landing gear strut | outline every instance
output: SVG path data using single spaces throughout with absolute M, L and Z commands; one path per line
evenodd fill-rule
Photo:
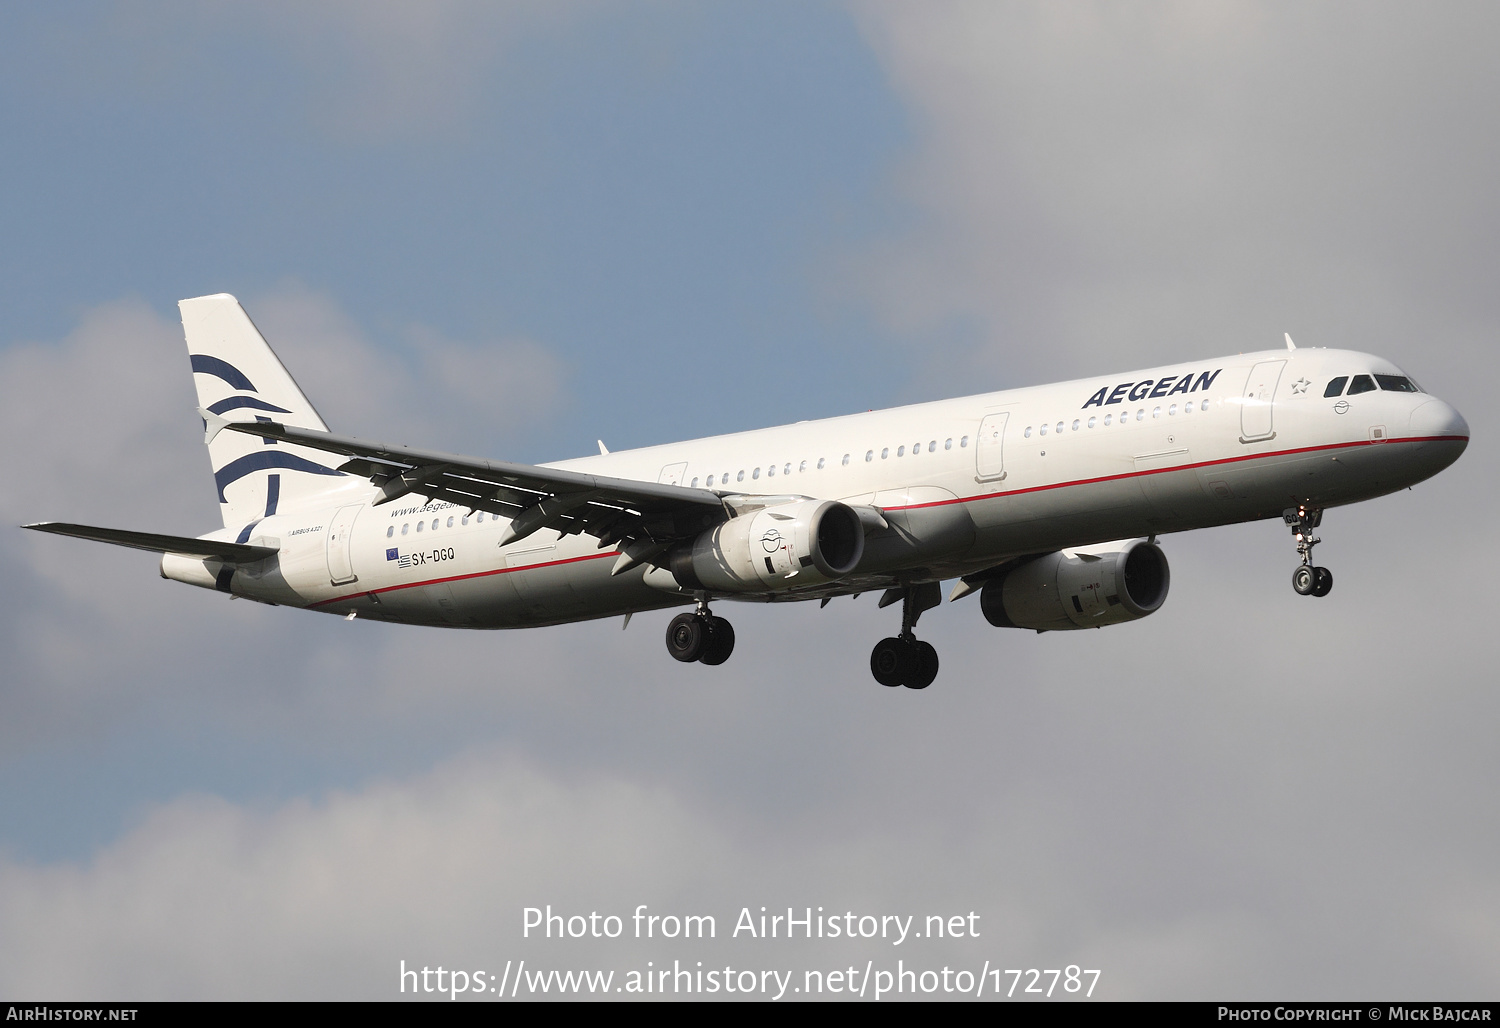
M 940 668 L 936 649 L 930 644 L 916 639 L 912 630 L 922 611 L 937 605 L 942 600 L 937 582 L 888 591 L 891 603 L 899 597 L 903 604 L 902 628 L 899 636 L 882 639 L 873 649 L 870 662 L 872 674 L 881 685 L 889 687 L 905 686 L 915 690 L 926 689 L 935 679 Z
M 667 648 L 672 657 L 683 662 L 699 662 L 709 665 L 723 664 L 732 653 L 735 643 L 734 629 L 726 619 L 712 615 L 709 610 L 707 595 L 699 596 L 696 612 L 680 614 L 669 623 L 666 635 Z
M 1321 540 L 1312 534 L 1321 522 L 1322 509 L 1300 506 L 1285 510 L 1282 517 L 1293 533 L 1297 543 L 1297 550 L 1302 562 L 1293 575 L 1293 588 L 1299 595 L 1326 596 L 1332 589 L 1333 577 L 1329 569 L 1312 565 L 1312 550 Z

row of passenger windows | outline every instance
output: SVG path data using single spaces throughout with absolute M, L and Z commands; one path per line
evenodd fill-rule
M 1403 376 L 1374 374 L 1374 375 L 1363 374 L 1352 376 L 1342 376 L 1332 379 L 1325 389 L 1324 396 L 1330 398 L 1344 395 L 1345 384 L 1348 384 L 1347 396 L 1378 390 L 1413 393 L 1420 392 L 1420 388 L 1410 379 Z
M 774 478 L 778 473 L 788 477 L 793 474 L 793 463 L 787 462 L 783 465 L 770 465 L 765 468 L 766 478 Z M 709 474 L 704 482 L 705 487 L 712 488 L 716 486 L 727 487 L 732 479 L 728 471 L 720 475 Z M 910 447 L 909 452 L 912 457 L 923 452 L 924 446 L 920 441 Z M 757 467 L 748 472 L 750 480 L 760 480 L 763 468 Z M 801 460 L 796 467 L 797 474 L 809 471 L 809 460 Z M 939 444 L 935 439 L 925 444 L 926 451 L 933 454 L 937 451 Z M 895 448 L 894 453 L 896 457 L 908 456 L 908 446 L 902 445 Z M 734 475 L 734 482 L 739 483 L 746 481 L 747 471 L 741 469 Z M 841 466 L 849 466 L 855 457 L 852 453 L 845 453 L 841 460 Z M 889 447 L 884 447 L 879 452 L 880 459 L 889 459 L 894 451 Z M 864 462 L 874 462 L 877 451 L 872 449 L 865 452 Z M 955 447 L 955 439 L 949 438 L 943 441 L 943 449 L 950 450 Z M 814 466 L 816 470 L 825 470 L 827 458 L 819 458 Z M 970 438 L 965 435 L 958 439 L 957 444 L 960 448 L 966 448 Z M 700 479 L 695 476 L 690 483 L 690 487 L 698 487 Z
M 444 526 L 444 518 L 433 518 L 430 523 L 424 520 L 416 523 L 415 531 L 419 533 L 430 527 L 433 532 Z M 461 525 L 468 525 L 471 517 L 466 515 L 459 518 L 448 516 L 445 523 L 447 528 L 455 528 L 455 520 Z M 399 533 L 404 536 L 408 534 L 411 527 L 411 523 L 402 523 Z M 479 512 L 471 516 L 478 523 L 483 523 L 485 516 L 484 512 Z M 393 537 L 395 533 L 395 525 L 389 525 L 387 531 L 387 538 Z
M 1178 404 L 1172 404 L 1165 408 L 1158 406 L 1154 407 L 1149 415 L 1153 418 L 1159 418 L 1164 414 L 1175 417 L 1179 412 Z M 1071 424 L 1072 431 L 1077 431 L 1084 427 L 1091 429 L 1099 426 L 1100 420 L 1097 416 L 1090 416 L 1085 423 L 1080 419 L 1073 420 Z M 1050 430 L 1056 433 L 1062 433 L 1066 427 L 1065 421 L 1059 421 L 1053 427 L 1043 423 L 1038 429 L 1039 435 L 1046 436 Z M 1148 413 L 1144 407 L 1135 411 L 1134 420 L 1138 422 L 1144 421 Z M 1123 426 L 1131 420 L 1130 411 L 1123 411 L 1117 421 Z M 1194 410 L 1194 401 L 1188 401 L 1181 409 L 1182 414 L 1191 414 Z M 1114 423 L 1114 414 L 1105 414 L 1102 420 L 1103 426 L 1108 427 Z M 1209 400 L 1205 399 L 1197 406 L 1201 413 L 1208 411 L 1210 405 Z M 1027 426 L 1023 433 L 1023 438 L 1032 438 L 1033 426 Z

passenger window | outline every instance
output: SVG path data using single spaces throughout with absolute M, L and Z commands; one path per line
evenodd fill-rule
M 1090 417 L 1088 421 L 1088 428 L 1092 429 L 1092 428 L 1096 427 L 1097 419 L 1094 417 Z
M 768 477 L 775 477 L 777 468 L 773 465 L 768 467 L 767 472 Z M 757 469 L 754 477 L 758 477 L 759 469 Z
M 483 523 L 484 519 L 484 512 L 480 511 L 476 517 L 476 523 Z
M 841 462 L 843 466 L 848 466 L 851 460 L 851 454 L 847 453 L 842 456 L 842 462 Z
M 807 470 L 808 462 L 805 460 L 801 461 L 798 469 L 800 474 Z
M 953 442 L 952 438 L 948 438 L 945 442 L 944 446 L 945 450 L 951 450 Z
M 1192 401 L 1188 401 L 1184 407 L 1184 414 L 1192 414 L 1194 405 Z
M 460 520 L 460 525 L 466 526 L 469 522 L 469 516 L 465 514 Z
M 791 472 L 791 466 L 790 462 L 785 464 L 783 471 L 783 475 L 789 475 Z M 803 465 L 804 471 L 806 463 L 804 460 Z
M 1143 421 L 1145 416 L 1145 410 L 1140 408 L 1137 412 L 1136 417 L 1137 422 Z
M 931 440 L 928 446 L 928 452 L 931 453 L 936 452 L 937 444 L 936 440 Z
M 1381 390 L 1388 391 L 1415 393 L 1419 391 L 1410 380 L 1401 376 L 1376 374 L 1375 378 Z
M 1209 407 L 1209 403 L 1208 399 L 1205 399 L 1200 402 L 1199 407 L 1200 412 L 1204 412 L 1208 411 Z
M 868 450 L 864 461 L 869 462 L 873 461 L 874 457 L 874 450 Z
M 1348 382 L 1348 376 L 1342 376 L 1334 378 L 1330 381 L 1325 389 L 1324 396 L 1326 398 L 1336 397 L 1342 394 L 1345 386 Z
M 387 538 L 391 538 L 394 534 L 394 525 L 390 525 L 392 526 L 388 526 L 387 533 Z
M 1039 434 L 1042 436 L 1046 436 L 1048 433 L 1048 425 L 1042 424 L 1039 429 Z
M 699 480 L 696 476 L 691 480 L 690 487 L 697 488 Z
M 425 522 L 418 522 L 416 526 L 416 530 L 419 534 L 424 530 Z
M 1176 404 L 1172 404 L 1168 409 L 1168 415 L 1173 417 L 1177 413 L 1177 409 L 1178 409 Z
M 447 520 L 446 527 L 450 528 L 454 527 L 454 519 L 451 515 Z
M 881 459 L 887 459 L 889 455 L 889 448 L 883 448 L 881 452 Z
M 817 470 L 823 470 L 825 465 L 825 459 L 820 457 L 818 461 L 816 466 Z
M 715 475 L 709 475 L 706 481 L 706 486 L 711 489 L 715 483 Z
M 968 442 L 969 437 L 966 435 L 961 437 L 960 442 L 960 447 L 966 447 Z
M 1376 390 L 1376 386 L 1370 375 L 1358 375 L 1353 378 L 1348 391 L 1348 395 L 1353 395 Z
M 1112 414 L 1107 414 L 1104 419 L 1103 423 L 1105 427 L 1109 427 L 1112 423 Z
M 404 537 L 408 533 L 409 529 L 409 524 L 404 523 L 401 528 L 401 533 Z
M 1031 426 L 1027 426 L 1023 433 L 1023 438 L 1030 438 L 1033 430 Z
M 440 519 L 434 519 L 431 528 L 436 531 L 440 525 Z
M 899 457 L 905 456 L 905 446 L 903 445 L 899 447 L 898 446 L 897 455 Z
M 1153 409 L 1152 418 L 1157 418 L 1161 417 L 1162 409 L 1159 405 Z
M 1064 431 L 1064 422 L 1060 421 L 1056 425 L 1055 431 L 1060 434 Z
M 744 470 L 740 470 L 737 474 L 736 479 L 737 482 L 743 482 L 744 480 L 745 474 Z
M 1080 428 L 1080 421 L 1076 419 L 1073 422 L 1071 427 L 1073 431 L 1078 431 Z
M 752 473 L 752 480 L 758 480 L 760 476 L 761 469 L 757 466 Z

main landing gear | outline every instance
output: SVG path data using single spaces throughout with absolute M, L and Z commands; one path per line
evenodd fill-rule
M 888 591 L 891 603 L 898 597 L 903 603 L 902 629 L 899 636 L 882 639 L 873 649 L 870 662 L 872 674 L 881 685 L 889 687 L 905 686 L 915 690 L 925 689 L 935 680 L 939 669 L 938 654 L 932 645 L 914 638 L 913 628 L 922 611 L 937 605 L 941 601 L 940 588 L 937 582 Z
M 672 657 L 681 662 L 698 662 L 708 665 L 719 665 L 727 661 L 735 646 L 735 635 L 731 625 L 726 619 L 710 614 L 706 595 L 698 599 L 696 612 L 680 614 L 671 620 L 666 633 L 667 648 Z
M 1332 589 L 1333 577 L 1329 569 L 1312 565 L 1312 550 L 1321 540 L 1312 534 L 1321 522 L 1322 509 L 1300 506 L 1283 511 L 1284 521 L 1292 531 L 1297 542 L 1297 551 L 1303 563 L 1293 573 L 1293 588 L 1299 595 L 1326 596 Z

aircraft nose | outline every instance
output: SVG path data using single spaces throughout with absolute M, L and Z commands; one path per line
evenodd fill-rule
M 1431 399 L 1415 408 L 1410 415 L 1410 429 L 1413 436 L 1425 438 L 1460 437 L 1466 442 L 1470 434 L 1470 429 L 1465 419 L 1453 406 L 1442 400 Z

